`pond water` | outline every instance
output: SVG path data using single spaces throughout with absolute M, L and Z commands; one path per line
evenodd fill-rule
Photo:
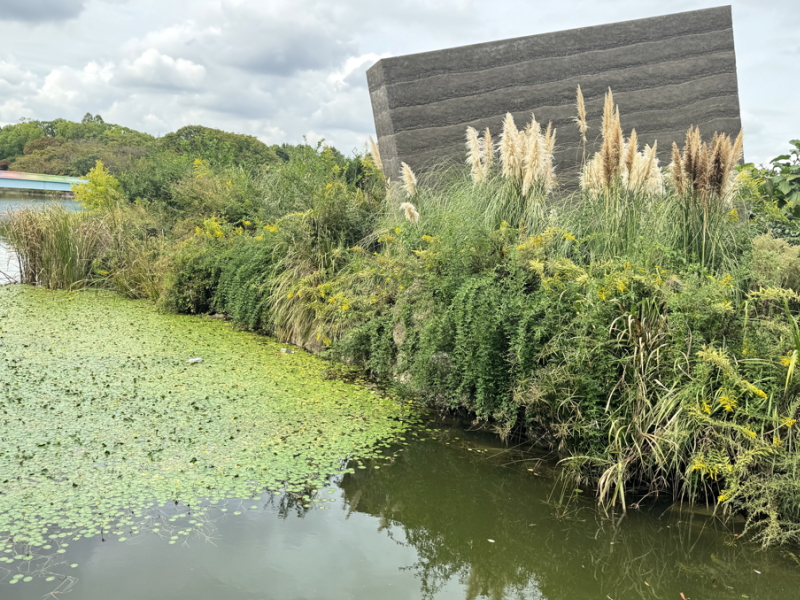
M 519 449 L 506 449 L 489 433 L 467 431 L 463 423 L 418 417 L 406 402 L 388 401 L 365 388 L 326 378 L 326 362 L 213 319 L 160 314 L 146 302 L 128 301 L 106 292 L 53 292 L 11 285 L 0 290 L 0 599 L 33 600 L 54 593 L 82 600 L 157 598 L 167 600 L 433 599 L 634 600 L 643 598 L 700 600 L 797 598 L 800 587 L 800 552 L 794 548 L 763 551 L 737 537 L 742 523 L 724 524 L 701 509 L 680 511 L 661 503 L 610 518 L 596 510 L 590 493 L 571 490 L 578 500 L 561 506 L 549 463 Z
M 46 195 L 27 194 L 23 195 L 15 191 L 0 191 L 0 221 L 10 211 L 17 210 L 21 208 L 39 208 L 53 204 L 60 204 L 71 210 L 80 210 L 80 206 L 74 200 L 58 200 Z M 19 267 L 12 251 L 0 236 L 0 285 L 17 281 L 19 277 Z

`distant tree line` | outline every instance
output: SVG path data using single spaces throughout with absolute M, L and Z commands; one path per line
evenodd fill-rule
M 119 125 L 105 122 L 101 116 L 87 113 L 80 122 L 58 119 L 50 121 L 23 119 L 18 123 L 0 127 L 0 169 L 68 176 L 85 176 L 99 160 L 113 173 L 125 179 L 142 179 L 135 174 L 143 169 L 173 175 L 169 179 L 189 168 L 195 159 L 206 161 L 212 168 L 235 167 L 251 169 L 287 161 L 294 147 L 288 144 L 268 146 L 253 136 L 227 132 L 197 125 L 189 125 L 159 138 Z

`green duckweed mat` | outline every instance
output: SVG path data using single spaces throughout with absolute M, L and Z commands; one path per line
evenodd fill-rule
M 354 385 L 323 379 L 327 363 L 305 352 L 284 353 L 274 340 L 235 330 L 224 320 L 161 314 L 151 305 L 100 291 L 56 292 L 21 286 L 0 286 L 0 560 L 8 563 L 30 559 L 37 547 L 60 553 L 69 540 L 95 536 L 122 540 L 146 527 L 148 512 L 169 503 L 191 507 L 184 529 L 174 533 L 186 535 L 202 517 L 204 508 L 229 498 L 253 498 L 266 492 L 299 494 L 325 484 L 327 478 L 377 455 L 410 426 L 407 407 Z

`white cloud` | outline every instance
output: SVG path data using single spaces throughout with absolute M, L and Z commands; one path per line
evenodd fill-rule
M 117 72 L 117 81 L 123 85 L 135 85 L 169 89 L 198 89 L 205 79 L 206 71 L 204 66 L 182 58 L 175 58 L 161 53 L 152 48 L 145 51 L 132 61 L 127 59 L 123 60 Z
M 79 119 L 87 111 L 130 127 L 161 135 L 191 122 L 256 135 L 268 143 L 299 142 L 303 135 L 327 140 L 346 152 L 361 145 L 375 129 L 364 72 L 380 57 L 423 51 L 718 5 L 719 0 L 677 0 L 668 6 L 657 0 L 564 0 L 559 3 L 500 0 L 492 4 L 463 0 L 397 0 L 389 3 L 364 0 L 193 0 L 139 0 L 130 3 L 103 0 L 0 0 L 4 11 L 0 18 L 0 122 L 13 122 L 22 117 Z M 747 160 L 764 161 L 782 151 L 790 138 L 800 137 L 800 112 L 796 111 L 798 31 L 800 17 L 795 0 L 732 0 Z M 20 10 L 34 16 L 21 23 Z
M 53 104 L 74 104 L 91 100 L 94 104 L 108 96 L 108 83 L 113 78 L 114 67 L 111 63 L 100 63 L 92 61 L 79 70 L 66 66 L 55 68 L 45 77 L 43 85 L 39 89 L 36 98 L 39 102 Z

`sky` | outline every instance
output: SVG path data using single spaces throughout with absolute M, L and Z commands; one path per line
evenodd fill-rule
M 100 114 L 106 120 L 159 136 L 192 123 L 255 136 L 269 144 L 327 141 L 346 154 L 363 150 L 374 125 L 365 73 L 379 58 L 717 6 L 721 1 L 664 0 L 497 0 L 490 2 L 459 0 L 0 0 L 0 125 L 18 122 L 22 118 L 80 120 L 85 113 Z M 788 150 L 788 140 L 800 137 L 800 0 L 732 0 L 740 100 L 747 161 L 762 163 Z

